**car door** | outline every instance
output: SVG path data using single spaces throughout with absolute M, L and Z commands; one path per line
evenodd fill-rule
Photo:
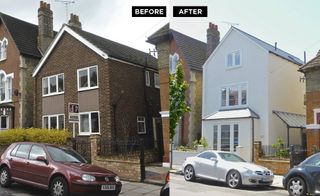
M 26 167 L 30 173 L 28 180 L 33 183 L 35 183 L 40 186 L 48 186 L 49 178 L 50 175 L 53 170 L 50 163 L 49 162 L 41 161 L 37 160 L 37 157 L 43 156 L 47 161 L 47 156 L 45 151 L 43 147 L 39 145 L 33 145 L 31 148 L 28 159 L 27 165 Z
M 22 179 L 22 180 L 26 180 L 26 176 L 27 178 L 29 173 L 28 170 L 26 168 L 27 160 L 30 148 L 31 145 L 22 143 L 23 144 L 20 144 L 15 153 L 11 155 L 11 158 L 9 159 L 11 166 L 11 174 L 13 178 Z
M 312 179 L 315 183 L 316 189 L 316 191 L 320 191 L 320 154 L 319 154 L 317 155 L 316 155 L 310 159 L 305 163 L 304 164 L 307 172 L 311 175 Z
M 211 152 L 204 152 L 198 156 L 199 171 L 199 175 L 200 175 L 203 177 L 211 179 L 217 179 L 216 172 L 217 162 L 212 160 L 212 158 L 215 158 L 216 160 L 216 156 L 215 153 Z

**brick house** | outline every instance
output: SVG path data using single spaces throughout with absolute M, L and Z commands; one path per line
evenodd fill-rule
M 201 119 L 202 97 L 202 66 L 207 58 L 219 43 L 220 38 L 220 34 L 216 25 L 210 23 L 207 33 L 207 43 L 202 42 L 177 31 L 170 28 L 168 23 L 153 34 L 149 36 L 147 42 L 155 45 L 158 53 L 158 62 L 160 77 L 161 111 L 163 128 L 165 156 L 163 158 L 164 162 L 168 162 L 169 148 L 169 73 L 175 72 L 175 67 L 178 61 L 181 60 L 183 64 L 185 79 L 190 86 L 187 92 L 187 101 L 191 109 L 191 112 L 185 114 L 178 128 L 174 140 L 174 145 L 190 145 L 195 139 L 199 139 L 201 136 Z
M 306 121 L 307 135 L 307 149 L 311 149 L 315 147 L 320 148 L 320 50 L 316 56 L 300 68 L 299 70 L 305 74 L 306 84 L 306 93 L 305 97 L 306 107 L 306 113 L 307 117 Z M 311 150 L 307 152 L 312 152 Z
M 159 79 L 157 65 L 157 59 L 148 54 L 82 30 L 78 15 L 72 15 L 68 25 L 63 25 L 59 32 L 33 72 L 33 76 L 35 80 L 35 116 L 34 123 L 36 127 L 55 128 L 73 130 L 76 138 L 80 140 L 87 140 L 90 135 L 97 134 L 104 138 L 112 140 L 125 140 L 131 138 L 143 138 L 159 142 L 155 145 L 162 147 L 162 137 L 160 115 Z M 79 103 L 79 123 L 73 124 L 69 122 L 69 103 Z
M 52 12 L 50 9 L 50 5 L 43 2 L 41 2 L 38 11 L 38 15 L 39 25 L 35 25 L 2 13 L 0 13 L 0 81 L 0 130 L 3 130 L 16 127 L 29 127 L 33 126 L 33 93 L 34 89 L 33 85 L 32 72 L 35 67 L 41 58 L 43 53 L 53 38 L 54 33 L 52 26 Z

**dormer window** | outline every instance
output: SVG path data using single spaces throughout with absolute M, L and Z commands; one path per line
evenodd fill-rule
M 226 60 L 226 64 L 227 68 L 232 68 L 241 66 L 241 55 L 240 50 L 238 50 L 227 54 Z
M 2 61 L 6 59 L 7 57 L 7 51 L 8 41 L 5 37 L 1 42 L 0 40 L 0 61 Z

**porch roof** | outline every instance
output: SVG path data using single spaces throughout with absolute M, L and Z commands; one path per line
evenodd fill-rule
M 213 120 L 230 119 L 248 118 L 259 118 L 259 115 L 253 111 L 249 108 L 243 108 L 241 109 L 225 110 L 221 110 L 212 114 L 207 116 L 208 117 L 204 117 L 203 120 Z
M 286 112 L 281 111 L 277 111 L 273 110 L 273 113 L 277 115 L 289 128 L 305 128 L 306 126 L 306 115 L 299 114 Z

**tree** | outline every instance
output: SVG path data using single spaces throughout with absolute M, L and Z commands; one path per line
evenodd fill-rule
M 169 84 L 170 92 L 169 90 L 170 111 L 170 141 L 172 141 L 176 133 L 176 128 L 180 120 L 184 114 L 185 113 L 190 111 L 190 108 L 187 103 L 185 99 L 185 93 L 189 86 L 185 80 L 184 79 L 182 64 L 181 60 L 178 61 L 176 68 L 176 72 L 174 73 L 170 73 L 169 77 Z

